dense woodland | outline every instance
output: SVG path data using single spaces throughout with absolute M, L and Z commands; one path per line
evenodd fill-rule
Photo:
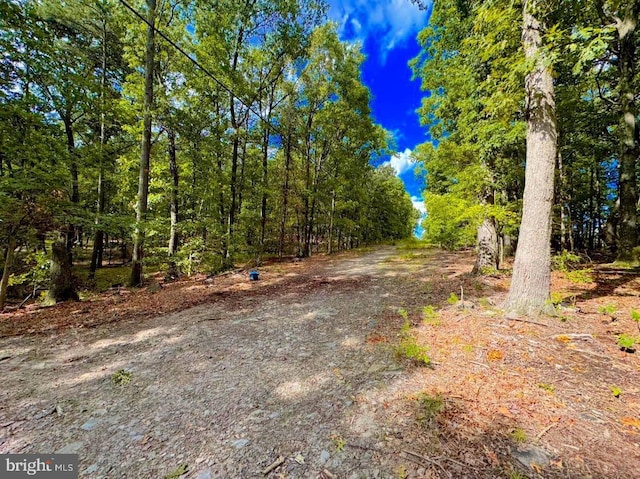
M 363 57 L 358 46 L 340 41 L 334 24 L 326 21 L 326 4 L 315 0 L 124 1 L 110 0 L 3 0 L 0 4 L 0 243 L 4 266 L 0 292 L 0 309 L 10 284 L 46 285 L 49 303 L 77 297 L 78 281 L 89 284 L 108 257 L 131 262 L 130 286 L 141 285 L 147 265 L 163 268 L 169 278 L 195 272 L 216 273 L 242 260 L 259 260 L 267 255 L 310 255 L 318 251 L 331 252 L 411 235 L 418 215 L 392 167 L 373 168 L 370 161 L 390 152 L 390 135 L 371 118 L 369 90 L 359 78 Z M 77 268 L 80 260 L 90 265 L 83 278 Z
M 601 252 L 613 254 L 621 262 L 638 262 L 638 150 L 637 106 L 639 74 L 638 58 L 640 1 L 632 0 L 559 0 L 493 1 L 436 0 L 429 26 L 418 35 L 423 53 L 411 63 L 426 92 L 421 111 L 422 122 L 429 127 L 434 142 L 421 145 L 416 153 L 427 171 L 425 201 L 428 214 L 424 224 L 427 239 L 448 249 L 477 244 L 479 251 L 475 272 L 496 270 L 502 256 L 512 254 L 517 240 L 518 245 L 510 298 L 506 303 L 521 311 L 539 310 L 548 298 L 550 253 L 571 250 L 585 253 Z
M 72 265 L 87 250 L 89 284 L 109 253 L 131 262 L 130 286 L 142 284 L 144 265 L 160 266 L 168 276 L 225 270 L 240 260 L 295 254 L 304 256 L 409 236 L 418 217 L 402 184 L 390 167 L 374 169 L 371 161 L 391 153 L 391 136 L 371 118 L 369 89 L 361 82 L 361 47 L 339 40 L 336 25 L 326 21 L 326 4 L 316 0 L 171 1 L 127 3 L 123 0 L 1 2 L 0 38 L 2 51 L 0 97 L 0 242 L 5 253 L 0 305 L 4 303 L 7 285 L 47 275 L 49 302 L 77 297 Z M 432 139 L 416 148 L 415 157 L 423 167 L 427 214 L 424 225 L 426 241 L 451 249 L 475 245 L 479 251 L 474 273 L 494 272 L 506 255 L 516 254 L 508 307 L 524 312 L 540 311 L 548 305 L 551 251 L 603 252 L 628 263 L 638 261 L 638 135 L 637 121 L 639 0 L 547 0 L 505 1 L 442 0 L 434 2 L 429 25 L 418 35 L 422 53 L 410 63 L 426 94 L 419 114 Z

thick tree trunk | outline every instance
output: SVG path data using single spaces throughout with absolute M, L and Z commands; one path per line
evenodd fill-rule
M 618 62 L 620 79 L 619 83 L 621 115 L 621 150 L 619 169 L 619 177 L 620 219 L 618 235 L 618 261 L 629 261 L 633 259 L 633 248 L 638 244 L 637 219 L 637 210 L 638 198 L 636 165 L 638 156 L 637 129 L 637 111 L 634 98 L 636 92 L 633 84 L 636 72 L 635 58 L 636 52 L 635 35 L 640 7 L 640 2 L 635 0 L 628 2 L 624 9 L 623 18 L 618 19 L 617 27 L 619 46 L 619 58 Z
M 16 242 L 14 238 L 10 236 L 6 252 L 2 277 L 0 281 L 0 311 L 2 311 L 4 307 L 6 300 L 7 295 L 8 283 L 15 254 Z
M 50 269 L 50 281 L 49 288 L 45 302 L 48 304 L 54 304 L 58 302 L 70 300 L 78 300 L 78 296 L 75 290 L 72 272 L 67 245 L 67 231 L 60 231 L 52 246 L 52 259 Z
M 536 62 L 532 72 L 527 75 L 525 86 L 528 103 L 528 115 L 526 141 L 526 158 L 525 187 L 523 199 L 523 213 L 511 285 L 504 307 L 508 310 L 526 314 L 533 314 L 553 310 L 548 300 L 550 296 L 550 244 L 554 187 L 554 169 L 556 157 L 557 127 L 556 123 L 553 79 L 549 62 L 542 51 L 541 24 L 533 14 L 539 7 L 534 0 L 527 0 L 523 8 L 523 42 L 526 58 Z
M 477 243 L 478 251 L 475 265 L 471 274 L 483 274 L 487 271 L 493 271 L 498 269 L 500 256 L 499 251 L 498 237 L 496 221 L 493 217 L 485 217 L 483 223 L 478 227 L 477 236 Z
M 146 218 L 148 199 L 149 176 L 151 145 L 154 66 L 156 0 L 147 0 L 149 26 L 147 28 L 145 59 L 145 89 L 143 111 L 143 134 L 141 148 L 141 156 L 139 172 L 138 199 L 136 207 L 136 225 L 134 233 L 134 243 L 131 274 L 129 282 L 130 286 L 140 286 L 142 282 L 142 266 L 144 239 L 145 235 L 143 223 Z

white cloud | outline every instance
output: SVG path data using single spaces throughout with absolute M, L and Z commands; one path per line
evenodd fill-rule
M 413 205 L 413 207 L 419 211 L 423 216 L 426 215 L 426 209 L 424 201 L 420 199 L 416 196 L 412 196 L 411 198 Z
M 354 40 L 363 42 L 370 36 L 377 36 L 381 45 L 380 58 L 383 63 L 388 52 L 394 48 L 403 44 L 407 38 L 414 36 L 427 24 L 427 10 L 420 10 L 411 0 L 330 0 L 330 6 L 329 17 L 338 23 L 341 36 L 347 40 Z
M 393 155 L 389 161 L 382 163 L 382 166 L 386 166 L 389 165 L 393 167 L 396 172 L 397 176 L 399 176 L 408 171 L 413 169 L 416 165 L 412 155 L 412 150 L 408 148 L 401 152 L 397 153 Z

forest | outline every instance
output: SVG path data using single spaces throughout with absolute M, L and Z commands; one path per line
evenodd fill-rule
M 11 286 L 25 285 L 46 290 L 46 303 L 77 298 L 79 285 L 91 287 L 97 270 L 107 262 L 131 262 L 130 286 L 143 284 L 143 267 L 164 270 L 168 278 L 199 272 L 211 274 L 229 269 L 237 262 L 286 255 L 305 257 L 317 252 L 330 253 L 411 235 L 418 215 L 392 168 L 372 168 L 371 161 L 392 151 L 392 137 L 372 119 L 369 90 L 361 81 L 360 67 L 364 58 L 358 46 L 339 40 L 335 24 L 326 21 L 326 4 L 313 0 L 182 1 L 155 0 L 133 3 L 111 0 L 3 1 L 0 5 L 0 223 L 0 241 L 4 265 L 0 291 L 0 310 Z

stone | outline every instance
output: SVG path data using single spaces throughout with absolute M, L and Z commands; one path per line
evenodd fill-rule
M 211 471 L 207 470 L 200 472 L 196 477 L 196 479 L 212 479 L 212 475 Z
M 232 446 L 238 449 L 245 447 L 250 441 L 247 439 L 239 439 L 232 442 Z
M 324 450 L 321 450 L 319 461 L 321 465 L 323 465 L 327 463 L 327 462 L 330 458 L 330 454 L 328 451 Z
M 82 430 L 89 431 L 95 428 L 100 422 L 100 420 L 95 418 L 91 418 L 81 426 L 80 426 Z
M 91 474 L 95 473 L 98 469 L 98 465 L 96 464 L 92 464 L 86 469 L 85 469 L 83 474 Z
M 512 456 L 525 466 L 533 469 L 532 464 L 542 467 L 547 467 L 550 462 L 550 456 L 544 449 L 531 445 L 511 451 Z

